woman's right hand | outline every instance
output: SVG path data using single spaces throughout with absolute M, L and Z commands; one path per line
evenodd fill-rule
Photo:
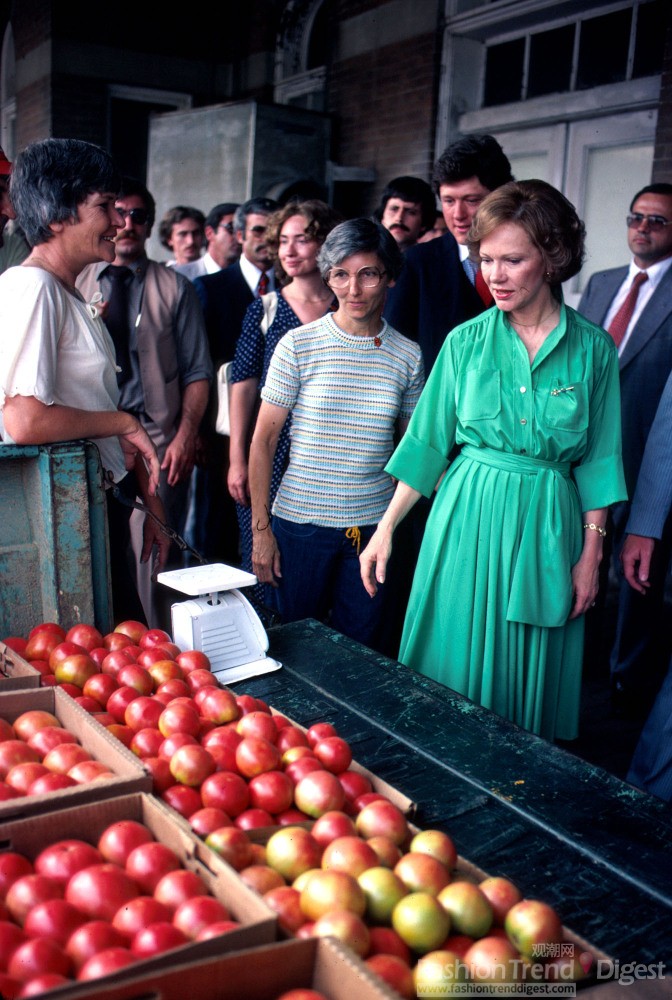
M 118 437 L 124 454 L 126 468 L 130 470 L 134 468 L 137 454 L 141 456 L 147 468 L 149 477 L 148 486 L 148 491 L 151 496 L 155 496 L 158 492 L 160 475 L 160 462 L 155 447 L 144 428 L 137 419 L 132 418 L 135 425 L 134 429 Z
M 252 567 L 253 571 L 260 583 L 266 583 L 276 587 L 278 586 L 277 578 L 281 578 L 280 553 L 276 540 L 269 524 L 265 530 L 257 530 L 253 524 Z
M 246 462 L 230 462 L 227 477 L 227 485 L 229 493 L 236 503 L 242 506 L 249 507 L 250 503 L 248 472 L 248 466 Z
M 378 590 L 378 584 L 385 583 L 386 569 L 392 550 L 392 534 L 390 530 L 384 528 L 379 525 L 370 540 L 368 544 L 360 556 L 360 571 L 363 584 L 370 597 L 374 597 Z

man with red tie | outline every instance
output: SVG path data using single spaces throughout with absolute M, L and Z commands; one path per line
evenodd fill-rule
M 593 274 L 579 303 L 578 311 L 610 332 L 618 346 L 621 392 L 623 460 L 629 497 L 634 495 L 646 443 L 665 384 L 672 369 L 672 183 L 656 183 L 643 188 L 634 196 L 626 219 L 628 245 L 632 255 L 631 265 Z M 665 577 L 672 550 L 672 517 L 668 517 L 651 571 L 648 594 L 637 593 L 624 581 L 617 558 L 614 563 L 619 574 L 619 603 L 616 636 L 610 659 L 614 707 L 638 714 L 646 712 L 666 667 L 666 639 L 662 616 Z M 619 555 L 630 511 L 630 502 L 616 505 L 612 510 L 613 552 Z
M 448 232 L 440 238 L 410 248 L 405 255 L 405 266 L 395 285 L 389 290 L 384 316 L 395 329 L 419 343 L 422 349 L 426 376 L 430 372 L 447 334 L 458 324 L 473 317 L 492 304 L 492 299 L 482 280 L 477 261 L 470 260 L 466 241 L 471 222 L 482 201 L 492 190 L 513 179 L 509 161 L 498 142 L 490 135 L 475 134 L 463 138 L 447 147 L 435 164 L 432 181 L 440 202 Z

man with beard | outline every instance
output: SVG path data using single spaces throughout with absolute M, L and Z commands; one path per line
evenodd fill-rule
M 436 202 L 431 187 L 422 179 L 411 176 L 401 176 L 390 181 L 383 192 L 380 204 L 373 214 L 373 218 L 389 230 L 401 250 L 405 251 L 416 244 L 422 235 L 433 226 L 436 214 Z
M 202 313 L 191 282 L 173 270 L 147 258 L 145 248 L 155 217 L 155 199 L 141 182 L 125 177 L 115 205 L 125 222 L 115 237 L 115 258 L 113 264 L 93 264 L 84 269 L 76 284 L 88 302 L 99 291 L 105 303 L 104 319 L 115 343 L 121 394 L 120 408 L 136 415 L 154 443 L 161 461 L 160 493 L 171 527 L 183 531 L 189 483 L 194 464 L 199 427 L 207 404 L 212 371 Z M 140 592 L 150 625 L 158 623 L 159 611 L 147 564 L 141 565 L 136 551 Z M 132 517 L 132 530 L 138 519 Z

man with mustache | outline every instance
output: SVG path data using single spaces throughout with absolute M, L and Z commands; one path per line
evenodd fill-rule
M 206 408 L 213 373 L 201 307 L 191 282 L 174 270 L 147 258 L 145 248 L 155 217 L 155 201 L 145 186 L 134 179 L 124 178 L 115 205 L 125 223 L 114 238 L 115 254 L 114 264 L 93 264 L 84 269 L 76 285 L 89 303 L 98 291 L 107 305 L 103 315 L 116 347 L 121 408 L 136 415 L 154 443 L 161 461 L 160 493 L 171 527 L 183 531 L 190 477 L 194 465 L 199 427 Z M 149 568 L 140 564 L 138 555 L 138 587 L 150 625 L 165 627 L 165 617 L 159 624 L 159 610 Z
M 388 229 L 400 248 L 404 252 L 417 243 L 420 236 L 433 226 L 436 213 L 436 203 L 434 195 L 429 184 L 419 178 L 411 176 L 400 176 L 390 181 L 384 190 L 378 207 L 373 214 L 374 219 Z
M 577 307 L 587 318 L 604 327 L 618 344 L 620 374 L 623 460 L 628 496 L 634 496 L 645 448 L 672 364 L 672 183 L 654 183 L 643 188 L 634 196 L 626 219 L 628 248 L 633 256 L 629 265 L 593 274 Z M 672 516 L 666 517 L 650 572 L 648 591 L 645 595 L 631 588 L 623 577 L 618 558 L 613 561 L 619 577 L 619 600 L 616 636 L 610 658 L 613 708 L 629 715 L 643 715 L 651 703 L 666 665 L 666 628 L 663 622 L 664 583 L 672 549 Z M 632 505 L 625 501 L 612 507 L 613 553 L 619 555 Z M 599 635 L 599 622 L 592 625 Z M 604 568 L 609 562 L 605 552 Z

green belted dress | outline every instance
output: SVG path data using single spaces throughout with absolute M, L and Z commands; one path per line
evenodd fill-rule
M 583 644 L 583 618 L 568 621 L 572 603 L 571 571 L 583 546 L 582 512 L 603 507 L 626 498 L 621 456 L 619 377 L 617 351 L 609 335 L 563 304 L 559 322 L 530 364 L 526 347 L 497 307 L 456 328 L 446 340 L 404 436 L 386 468 L 390 474 L 430 498 L 440 480 L 424 536 L 406 616 L 399 660 L 523 727 L 545 737 L 571 739 L 577 736 Z M 456 444 L 461 450 L 449 465 Z

